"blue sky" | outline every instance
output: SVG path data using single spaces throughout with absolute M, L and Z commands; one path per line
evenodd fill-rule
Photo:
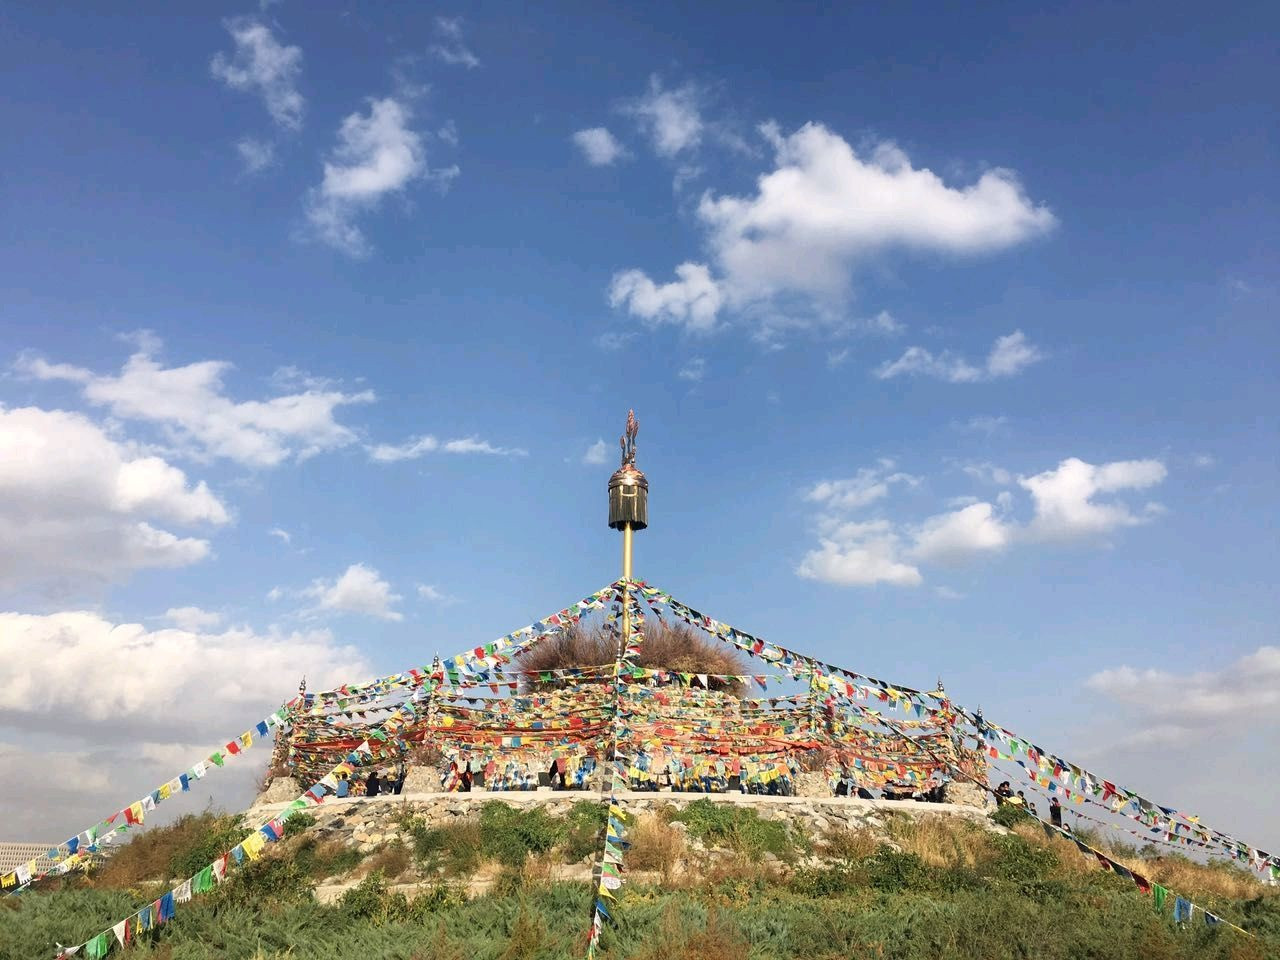
M 638 538 L 637 573 L 699 608 L 784 644 L 912 686 L 943 677 L 956 698 L 1048 747 L 1262 844 L 1280 845 L 1268 812 L 1277 776 L 1257 760 L 1277 750 L 1276 360 L 1275 11 L 1260 3 L 1218 9 L 1087 5 L 1030 15 L 1019 4 L 954 14 L 923 5 L 816 15 L 784 5 L 731 9 L 565 7 L 550 15 L 503 3 L 372 11 L 285 2 L 256 7 L 8 10 L 0 14 L 5 136 L 0 142 L 0 365 L 0 654 L 0 769 L 78 783 L 44 811 L 5 810 L 14 839 L 53 839 L 170 775 L 289 695 L 303 671 L 319 682 L 395 670 L 500 635 L 611 581 L 618 573 L 618 537 L 605 528 L 605 487 L 628 406 L 640 416 L 639 461 L 652 480 L 652 527 Z M 218 800 L 237 803 L 246 787 L 231 776 Z

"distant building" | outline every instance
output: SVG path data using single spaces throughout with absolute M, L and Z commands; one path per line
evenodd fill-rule
M 61 859 L 67 855 L 67 847 L 48 843 L 16 842 L 0 842 L 0 874 L 8 873 L 33 860 L 37 861 L 36 873 L 42 874 L 58 862 L 48 859 L 47 852 L 56 845 Z

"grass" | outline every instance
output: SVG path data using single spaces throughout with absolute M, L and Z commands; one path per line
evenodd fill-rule
M 1258 934 L 1258 941 L 1196 923 L 1179 930 L 1127 881 L 1101 870 L 1070 843 L 1023 822 L 1003 836 L 960 821 L 892 820 L 878 837 L 865 830 L 830 830 L 810 845 L 822 860 L 789 867 L 779 850 L 798 859 L 810 842 L 749 810 L 702 800 L 681 811 L 667 808 L 629 823 L 628 880 L 604 936 L 602 957 L 611 960 L 833 960 L 847 957 L 892 960 L 1114 960 L 1259 960 L 1280 955 L 1280 890 L 1268 888 L 1232 866 L 1204 865 L 1179 857 L 1133 855 L 1135 869 Z M 176 918 L 129 954 L 147 960 L 293 960 L 305 956 L 357 956 L 367 960 L 542 960 L 583 957 L 593 895 L 584 882 L 556 883 L 554 866 L 570 855 L 574 829 L 587 835 L 600 822 L 587 803 L 563 819 L 500 804 L 479 818 L 413 832 L 364 858 L 349 848 L 303 835 L 277 843 L 210 895 L 181 906 Z M 108 885 L 106 873 L 0 901 L 0 960 L 51 957 L 54 941 L 80 942 L 159 894 L 147 881 L 207 842 L 190 820 L 139 836 L 147 841 L 114 866 L 122 887 Z M 489 893 L 467 901 L 438 874 L 411 899 L 390 885 L 417 860 L 478 866 L 519 850 L 523 856 L 504 865 Z M 338 903 L 321 905 L 312 894 L 318 879 L 355 873 L 366 874 Z M 698 854 L 686 849 L 677 820 L 717 854 Z M 222 817 L 201 815 L 212 836 L 227 827 Z

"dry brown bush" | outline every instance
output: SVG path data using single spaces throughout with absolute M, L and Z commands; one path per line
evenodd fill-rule
M 687 850 L 683 833 L 672 828 L 669 822 L 653 815 L 646 815 L 639 818 L 629 832 L 631 847 L 627 855 L 627 869 L 632 870 L 661 872 L 664 884 L 671 879 L 675 866 Z
M 687 673 L 740 676 L 749 673 L 744 656 L 724 642 L 717 640 L 686 624 L 672 624 L 652 616 L 646 621 L 643 641 L 636 661 L 639 666 Z M 617 652 L 614 639 L 601 630 L 576 625 L 534 646 L 517 657 L 518 669 L 525 671 L 543 671 L 608 665 L 614 663 Z M 735 681 L 727 682 L 712 681 L 711 688 L 740 694 L 743 685 Z M 535 681 L 527 685 L 532 689 L 563 685 L 554 681 L 548 684 Z
M 709 909 L 705 923 L 700 927 L 686 926 L 674 904 L 665 909 L 660 921 L 658 933 L 639 951 L 631 954 L 628 960 L 689 960 L 694 957 L 700 960 L 746 960 L 750 955 L 750 943 L 743 933 L 731 920 L 725 920 L 714 907 Z
M 123 888 L 155 880 L 169 880 L 174 859 L 182 852 L 206 844 L 211 836 L 237 834 L 226 846 L 231 846 L 243 831 L 235 831 L 235 818 L 207 811 L 202 813 L 185 815 L 165 826 L 154 827 L 133 835 L 129 842 L 117 848 L 97 874 L 99 881 L 106 886 Z
M 905 851 L 914 854 L 927 865 L 934 867 L 974 866 L 991 853 L 990 834 L 978 825 L 947 820 L 940 816 L 916 818 L 896 817 L 887 823 L 889 836 Z
M 393 881 L 404 873 L 411 865 L 411 856 L 409 851 L 402 843 L 396 841 L 382 847 L 371 854 L 354 870 L 353 877 L 364 877 L 375 871 L 381 871 L 388 881 Z
M 817 851 L 823 858 L 852 862 L 858 861 L 874 855 L 883 841 L 867 828 L 846 828 L 831 828 L 824 833 L 817 844 Z

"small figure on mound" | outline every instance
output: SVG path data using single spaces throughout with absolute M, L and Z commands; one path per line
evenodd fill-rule
M 1057 797 L 1051 797 L 1049 809 L 1052 825 L 1059 828 L 1063 828 L 1063 820 L 1062 807 Z
M 341 774 L 338 780 L 335 792 L 336 797 L 341 798 L 346 798 L 349 796 L 350 788 L 346 774 Z
M 378 775 L 378 771 L 374 770 L 368 774 L 365 783 L 365 795 L 368 797 L 373 797 L 379 794 L 381 784 Z
M 1003 806 L 1008 803 L 1013 799 L 1013 792 L 1010 784 L 1007 780 L 1001 782 L 995 791 L 998 806 Z

